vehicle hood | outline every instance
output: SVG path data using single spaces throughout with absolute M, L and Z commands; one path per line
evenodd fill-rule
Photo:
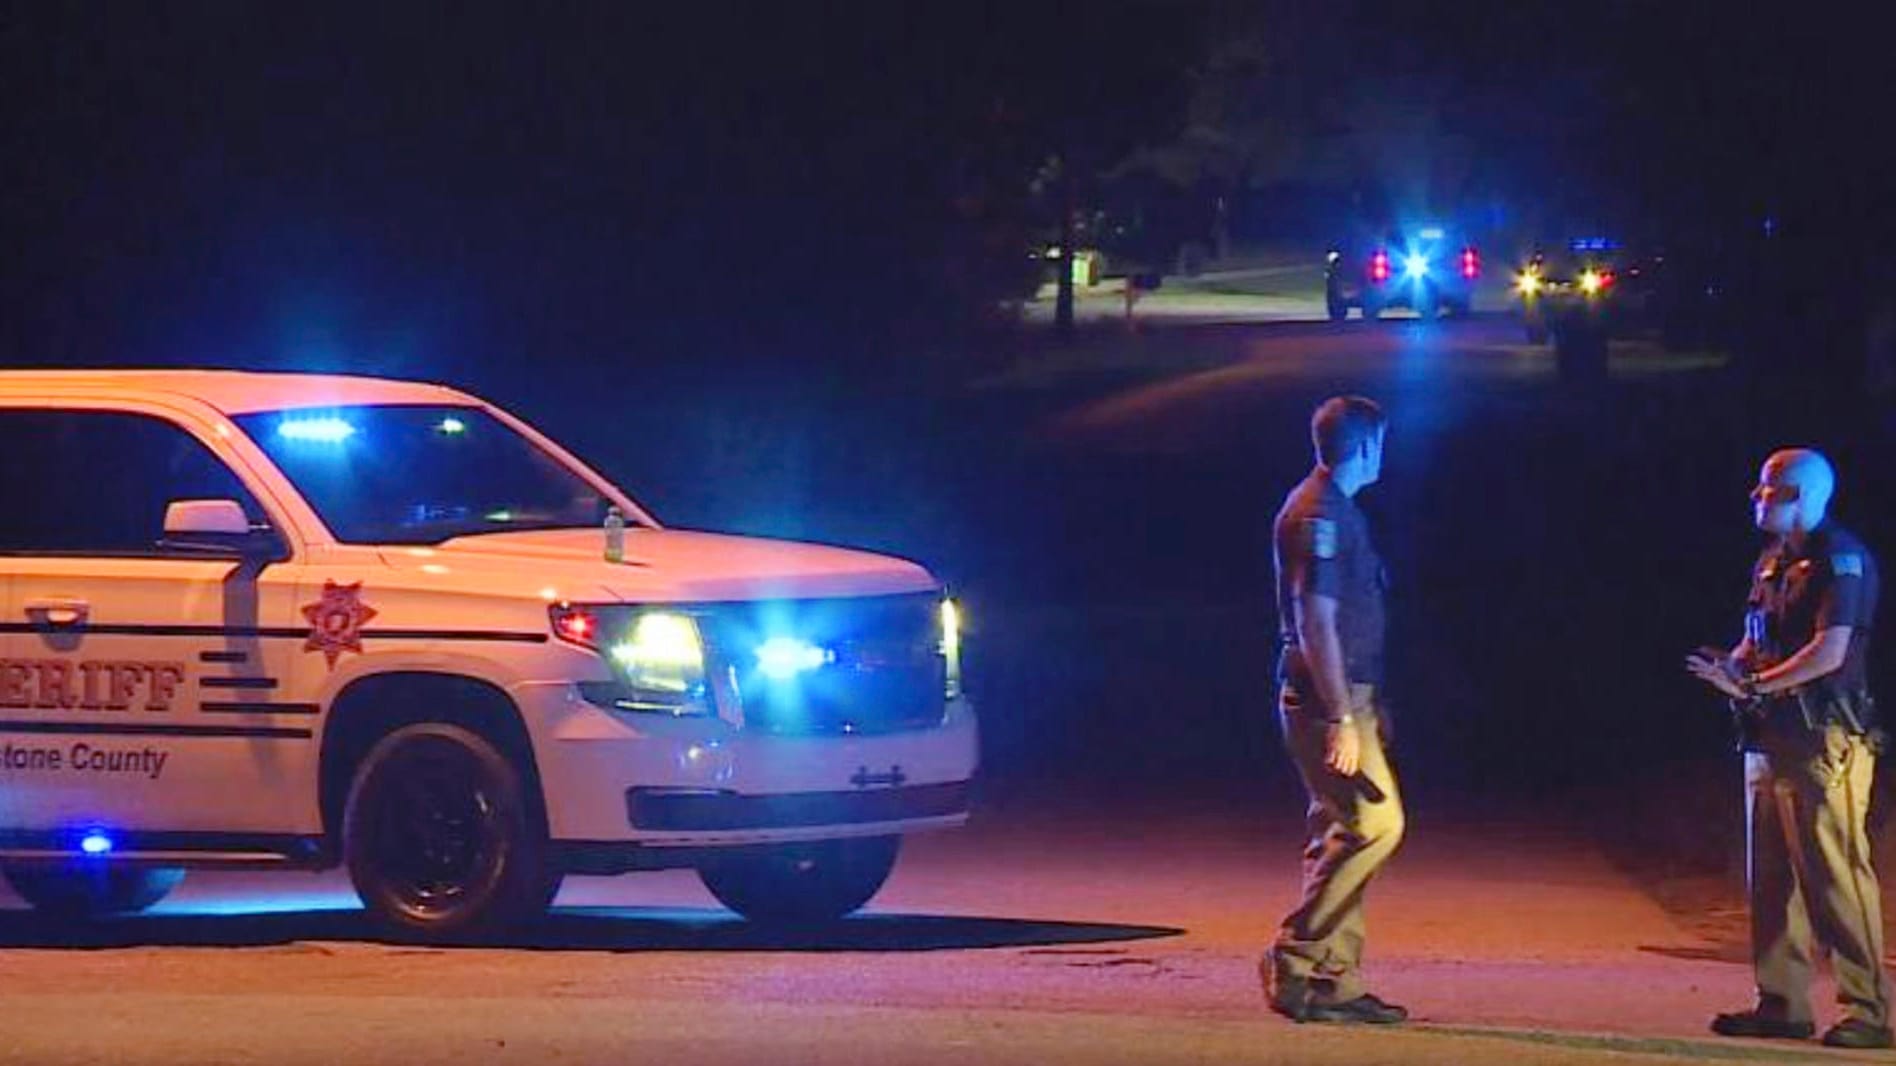
M 387 564 L 409 574 L 421 584 L 473 586 L 493 592 L 572 601 L 699 602 L 759 599 L 845 597 L 931 591 L 938 584 L 923 567 L 902 559 L 862 551 L 815 544 L 701 532 L 632 527 L 626 530 L 623 563 L 606 562 L 603 531 L 587 529 L 485 534 L 454 539 L 429 548 L 383 548 Z

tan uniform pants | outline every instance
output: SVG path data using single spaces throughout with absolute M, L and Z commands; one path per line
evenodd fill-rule
M 1753 958 L 1761 1009 L 1795 1022 L 1813 1020 L 1808 990 L 1812 967 L 1812 936 L 1829 951 L 1844 1014 L 1878 1025 L 1889 1025 L 1890 984 L 1882 966 L 1884 942 L 1878 881 L 1872 865 L 1866 818 L 1874 770 L 1874 753 L 1865 739 L 1834 725 L 1799 742 L 1770 743 L 1766 752 L 1748 752 L 1745 758 L 1748 837 L 1747 872 L 1751 913 Z
M 1305 982 L 1311 999 L 1317 1002 L 1345 1002 L 1365 993 L 1359 970 L 1365 935 L 1363 896 L 1367 885 L 1402 840 L 1405 818 L 1396 781 L 1385 756 L 1373 688 L 1352 685 L 1352 717 L 1361 742 L 1360 773 L 1352 778 L 1341 777 L 1325 764 L 1327 724 L 1287 685 L 1280 696 L 1280 714 L 1288 750 L 1309 795 L 1307 814 L 1309 840 L 1304 852 L 1302 901 L 1283 921 L 1269 960 L 1274 995 L 1292 981 Z

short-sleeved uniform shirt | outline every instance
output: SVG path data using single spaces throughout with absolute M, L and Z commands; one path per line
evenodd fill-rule
M 1754 566 L 1744 631 L 1760 655 L 1759 667 L 1767 667 L 1787 658 L 1825 629 L 1845 625 L 1853 630 L 1842 667 L 1803 687 L 1819 699 L 1863 693 L 1867 687 L 1867 653 L 1879 592 L 1879 575 L 1876 560 L 1861 540 L 1835 523 L 1827 522 L 1807 534 L 1801 547 L 1793 550 L 1787 538 L 1773 537 Z
M 1386 577 L 1383 564 L 1373 545 L 1365 516 L 1355 502 L 1336 487 L 1326 471 L 1319 467 L 1289 492 L 1274 522 L 1273 535 L 1277 601 L 1283 650 L 1278 677 L 1306 693 L 1316 692 L 1295 631 L 1295 597 L 1302 592 L 1332 597 L 1338 601 L 1337 625 L 1348 682 L 1380 685 L 1383 681 Z

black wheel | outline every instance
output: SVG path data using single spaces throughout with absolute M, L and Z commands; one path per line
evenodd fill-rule
M 10 886 L 37 911 L 59 919 L 80 920 L 141 912 L 156 904 L 184 879 L 184 869 L 118 866 L 103 861 L 55 865 L 6 866 L 3 873 Z
M 1364 320 L 1369 321 L 1377 321 L 1381 316 L 1383 308 L 1381 301 L 1365 295 L 1361 307 L 1361 313 Z
M 542 808 L 516 764 L 481 734 L 447 723 L 420 723 L 397 730 L 375 744 L 358 768 L 349 794 L 344 821 L 344 858 L 355 888 L 373 920 L 395 935 L 442 941 L 486 933 L 542 915 L 559 887 L 560 877 L 551 870 Z
M 1326 309 L 1328 320 L 1334 322 L 1342 321 L 1347 317 L 1348 305 L 1332 295 L 1326 301 Z
M 752 922 L 776 924 L 831 922 L 864 906 L 886 882 L 899 852 L 899 836 L 808 843 L 743 850 L 700 867 L 700 879 L 719 901 Z

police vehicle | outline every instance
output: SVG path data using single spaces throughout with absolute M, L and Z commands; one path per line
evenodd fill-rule
M 1424 225 L 1371 238 L 1352 239 L 1334 244 L 1326 254 L 1326 312 L 1331 321 L 1342 321 L 1354 306 L 1365 320 L 1375 320 L 1388 308 L 1406 306 L 1424 318 L 1433 318 L 1439 309 L 1452 314 L 1467 314 L 1483 269 L 1480 252 L 1473 242 L 1440 225 Z
M 1524 334 L 1530 344 L 1552 343 L 1561 372 L 1600 376 L 1605 369 L 1610 338 L 1644 336 L 1673 351 L 1714 348 L 1729 342 L 1727 299 L 1720 258 L 1688 244 L 1633 246 L 1610 237 L 1588 236 L 1561 242 L 1550 251 L 1535 250 L 1515 275 L 1513 289 L 1519 304 Z
M 371 917 L 402 936 L 444 940 L 493 930 L 543 911 L 566 875 L 692 867 L 717 899 L 753 920 L 833 920 L 865 904 L 889 876 L 903 835 L 964 823 L 977 759 L 976 717 L 960 689 L 958 614 L 936 579 L 912 562 L 839 548 L 666 529 L 606 478 L 508 412 L 449 387 L 366 378 L 198 371 L 0 372 L 6 510 L 0 521 L 0 872 L 33 907 L 67 918 L 138 910 L 157 902 L 190 868 L 345 868 Z
M 1652 298 L 1654 264 L 1627 251 L 1620 242 L 1604 236 L 1574 238 L 1553 251 L 1535 250 L 1516 275 L 1513 287 L 1520 303 L 1525 336 L 1529 343 L 1540 344 L 1563 333 L 1610 332 L 1616 324 L 1623 330 L 1647 310 Z

